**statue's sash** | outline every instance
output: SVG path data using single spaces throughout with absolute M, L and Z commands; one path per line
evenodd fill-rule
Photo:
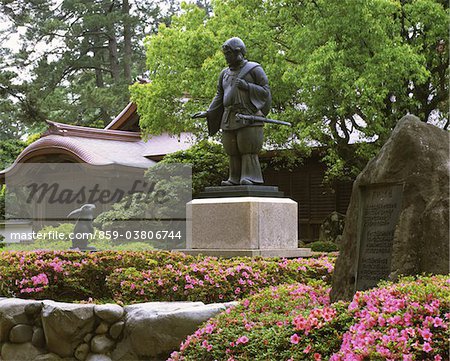
M 209 110 L 207 116 L 208 132 L 211 136 L 215 134 L 219 131 L 224 111 L 223 105 L 214 109 Z M 248 61 L 241 69 L 237 77 L 237 78 L 241 79 L 245 77 L 251 70 L 261 65 L 255 62 Z

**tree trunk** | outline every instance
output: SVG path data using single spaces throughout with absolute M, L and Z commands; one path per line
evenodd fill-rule
M 95 36 L 94 39 L 94 51 L 93 49 L 94 55 L 94 63 L 100 65 L 99 67 L 95 69 L 95 73 L 96 85 L 99 88 L 103 88 L 104 84 L 103 73 L 100 67 L 104 62 L 102 51 L 100 49 L 100 40 L 98 36 Z
M 120 79 L 120 71 L 119 67 L 118 50 L 117 41 L 116 37 L 114 33 L 114 29 L 110 29 L 108 33 L 108 47 L 109 53 L 110 69 L 111 73 L 114 83 L 118 83 Z
M 123 0 L 122 11 L 123 15 L 124 27 L 123 33 L 124 39 L 124 55 L 123 59 L 124 63 L 124 78 L 127 83 L 131 84 L 132 80 L 131 75 L 131 66 L 132 46 L 131 41 L 132 43 L 132 31 L 130 23 L 130 5 L 128 0 Z

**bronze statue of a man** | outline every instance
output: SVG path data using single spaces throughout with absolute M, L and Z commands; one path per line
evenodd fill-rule
M 263 179 L 258 156 L 263 144 L 263 121 L 245 122 L 236 115 L 253 116 L 263 118 L 268 114 L 271 104 L 271 94 L 266 74 L 259 64 L 245 60 L 246 46 L 240 38 L 234 37 L 225 42 L 222 48 L 228 67 L 222 70 L 219 77 L 216 95 L 206 112 L 199 112 L 193 115 L 193 118 L 207 117 L 209 135 L 214 135 L 221 129 L 224 148 L 229 157 L 229 179 L 222 182 L 222 186 L 262 184 Z

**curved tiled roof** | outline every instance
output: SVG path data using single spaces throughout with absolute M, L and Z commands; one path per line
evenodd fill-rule
M 149 145 L 140 140 L 133 142 L 126 142 L 119 140 L 88 138 L 73 136 L 64 136 L 51 134 L 39 139 L 26 148 L 18 157 L 15 162 L 26 162 L 38 151 L 45 149 L 54 154 L 60 151 L 71 154 L 77 159 L 83 162 L 93 165 L 108 165 L 117 164 L 127 166 L 146 168 L 156 163 L 150 160 L 145 157 Z
M 38 161 L 38 157 L 53 155 L 63 155 L 65 160 L 85 163 L 96 166 L 118 165 L 136 168 L 147 168 L 155 164 L 157 160 L 166 154 L 189 148 L 194 140 L 187 134 L 183 134 L 178 137 L 174 137 L 167 134 L 152 137 L 146 141 L 142 141 L 140 132 L 120 130 L 133 120 L 137 116 L 135 104 L 130 103 L 115 120 L 110 123 L 105 129 L 101 129 L 79 126 L 47 121 L 49 128 L 39 139 L 25 148 L 10 167 L 0 172 L 0 181 L 4 180 L 6 173 L 12 170 L 17 163 L 22 163 Z

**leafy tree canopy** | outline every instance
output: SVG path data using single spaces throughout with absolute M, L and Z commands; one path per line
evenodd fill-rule
M 10 137 L 24 132 L 24 126 L 42 123 L 47 119 L 61 122 L 102 127 L 123 109 L 129 100 L 128 85 L 132 83 L 132 79 L 145 71 L 145 54 L 142 41 L 146 34 L 155 32 L 160 22 L 169 21 L 169 15 L 173 14 L 177 6 L 174 0 L 159 1 L 141 0 L 41 0 L 37 1 L 1 0 L 0 5 L 0 19 L 5 23 L 0 34 L 2 41 L 0 52 L 1 65 L 0 70 L 0 117 L 2 124 L 0 131 Z M 18 49 L 11 49 L 11 39 L 16 39 Z
M 262 64 L 268 76 L 273 96 L 272 118 L 293 122 L 293 128 L 266 126 L 266 135 L 271 147 L 295 147 L 316 144 L 326 146 L 330 176 L 354 175 L 385 141 L 398 120 L 407 113 L 417 114 L 424 122 L 434 121 L 448 127 L 448 42 L 449 14 L 447 1 L 435 0 L 276 0 L 269 1 L 250 0 L 212 1 L 212 13 L 192 4 L 184 4 L 180 15 L 173 17 L 170 26 L 161 26 L 158 33 L 146 38 L 147 62 L 151 83 L 132 85 L 132 99 L 137 103 L 143 131 L 150 135 L 168 131 L 176 133 L 184 130 L 206 132 L 205 124 L 189 118 L 193 112 L 206 109 L 215 93 L 218 74 L 225 65 L 220 45 L 229 37 L 240 36 L 247 45 L 247 58 Z M 350 146 L 356 132 L 368 142 Z
M 0 140 L 0 170 L 5 169 L 12 164 L 17 157 L 27 145 L 27 143 L 19 139 L 8 139 L 6 140 Z

